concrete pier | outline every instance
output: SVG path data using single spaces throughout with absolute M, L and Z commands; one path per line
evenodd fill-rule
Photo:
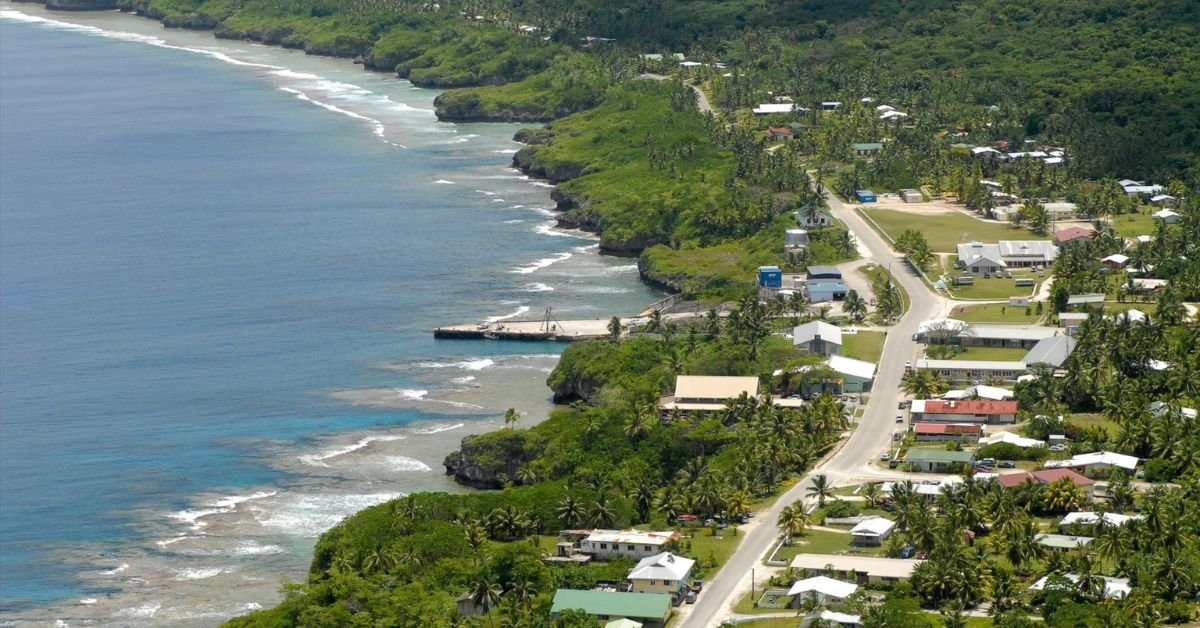
M 555 320 L 548 323 L 544 320 L 528 321 L 505 320 L 492 323 L 464 324 L 439 327 L 434 330 L 435 338 L 484 339 L 537 341 L 555 341 L 566 342 L 609 337 L 608 327 L 611 318 L 604 319 Z M 637 319 L 627 317 L 621 319 L 622 326 L 627 327 Z

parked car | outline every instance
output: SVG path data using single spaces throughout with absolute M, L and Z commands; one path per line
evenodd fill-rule
M 1048 451 L 1059 452 L 1068 450 L 1068 446 L 1064 444 L 1056 444 L 1048 447 Z
M 905 419 L 904 420 L 904 415 L 901 413 L 897 413 L 896 418 L 895 416 L 896 423 L 903 423 Z
M 880 457 L 880 460 L 885 461 L 887 461 L 891 459 L 891 454 L 887 452 L 883 452 Z
M 916 547 L 911 545 L 907 545 L 902 547 L 899 553 L 899 557 L 903 559 L 910 559 L 916 555 Z
M 985 467 L 994 467 L 996 464 L 996 460 L 993 458 L 984 458 L 979 461 L 979 465 Z
M 910 370 L 912 367 L 912 361 L 906 361 L 905 364 L 905 368 L 906 370 Z
M 997 465 L 1000 468 L 1010 468 L 1008 469 L 1017 468 L 1014 461 L 1003 460 L 1005 461 L 999 461 Z
M 899 465 L 899 460 L 895 459 L 894 459 L 890 461 L 888 465 L 889 469 L 894 469 L 898 467 Z
M 908 405 L 908 401 L 905 400 L 901 400 L 898 405 L 898 409 L 902 409 L 900 410 L 906 409 Z
M 697 596 L 696 592 L 692 591 L 686 594 L 684 599 L 685 603 L 689 604 L 693 604 L 697 601 Z

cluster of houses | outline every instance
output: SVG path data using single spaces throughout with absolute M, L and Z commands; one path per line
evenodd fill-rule
M 809 303 L 821 303 L 845 299 L 849 289 L 844 280 L 841 270 L 834 266 L 820 265 L 807 266 L 805 274 L 786 274 L 777 266 L 762 266 L 758 268 L 757 281 L 760 299 L 766 300 L 781 294 L 788 296 L 796 292 L 801 292 Z M 803 229 L 788 230 L 785 248 L 789 250 L 793 247 L 802 248 L 807 245 L 807 234 Z
M 1024 159 L 1037 160 L 1047 165 L 1058 166 L 1066 162 L 1066 153 L 1060 148 L 1049 147 L 1030 151 L 1004 152 L 993 146 L 977 146 L 968 148 L 974 157 L 989 158 L 1004 162 L 1012 162 Z M 1007 148 L 1006 142 L 1000 147 Z

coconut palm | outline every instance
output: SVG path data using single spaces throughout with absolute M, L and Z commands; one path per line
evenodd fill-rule
M 860 492 L 870 508 L 874 508 L 877 504 L 878 500 L 881 495 L 881 489 L 879 484 L 873 482 L 865 485 Z
M 829 481 L 827 476 L 823 474 L 813 476 L 811 485 L 806 490 L 806 497 L 816 497 L 818 501 L 818 507 L 823 508 L 827 499 L 834 495 L 833 488 Z
M 867 302 L 860 296 L 856 290 L 852 289 L 848 291 L 843 304 L 843 309 L 855 322 L 860 323 L 865 319 L 867 312 Z
M 489 610 L 499 602 L 504 591 L 501 585 L 493 580 L 491 576 L 486 574 L 482 574 L 473 582 L 470 592 L 470 598 L 472 602 Z
M 610 526 L 617 516 L 610 498 L 607 494 L 602 493 L 592 505 L 588 519 L 592 526 L 599 528 L 604 528 Z
M 568 495 L 562 501 L 557 509 L 558 516 L 561 523 L 568 528 L 580 525 L 584 520 L 587 513 L 583 504 L 578 501 L 572 496 Z
M 782 509 L 777 519 L 777 526 L 785 537 L 787 539 L 800 534 L 811 524 L 811 516 L 807 511 L 802 501 L 798 500 Z
M 516 424 L 520 421 L 520 413 L 513 408 L 508 408 L 505 413 L 504 418 L 505 426 L 510 429 L 514 428 Z

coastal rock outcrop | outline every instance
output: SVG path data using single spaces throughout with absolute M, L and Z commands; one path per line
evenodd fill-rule
M 54 10 L 73 11 L 113 10 L 117 8 L 117 0 L 48 0 L 44 3 L 46 8 Z
M 484 434 L 467 436 L 461 441 L 460 449 L 447 455 L 443 462 L 447 475 L 451 475 L 459 484 L 482 489 L 502 489 L 506 482 L 515 479 L 521 466 L 536 457 L 537 446 L 532 441 L 528 431 L 506 429 Z

